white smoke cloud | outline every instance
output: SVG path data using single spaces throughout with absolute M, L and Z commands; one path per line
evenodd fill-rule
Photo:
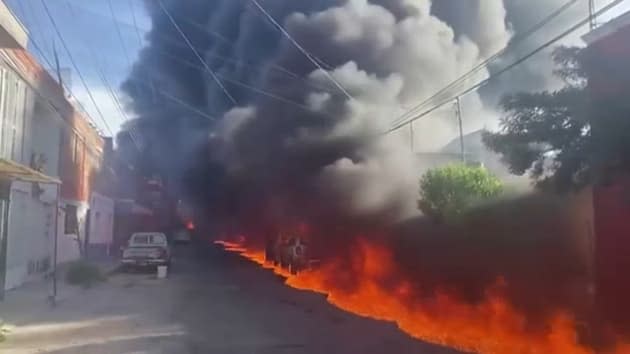
M 341 4 L 308 14 L 297 12 L 288 14 L 283 22 L 291 35 L 314 55 L 328 63 L 338 63 L 329 73 L 354 98 L 346 99 L 337 87 L 322 70 L 314 67 L 285 37 L 272 59 L 277 64 L 289 63 L 306 67 L 306 78 L 316 87 L 326 87 L 326 90 L 308 90 L 283 83 L 281 88 L 272 80 L 264 82 L 264 89 L 273 92 L 302 92 L 292 98 L 311 109 L 311 114 L 286 107 L 278 108 L 279 102 L 264 99 L 257 101 L 257 115 L 249 117 L 245 124 L 258 129 L 274 120 L 292 119 L 297 129 L 277 138 L 282 139 L 281 148 L 291 151 L 314 145 L 346 139 L 360 139 L 360 144 L 347 156 L 341 155 L 320 167 L 318 186 L 328 186 L 323 192 L 329 199 L 343 201 L 351 213 L 376 213 L 384 209 L 400 211 L 407 215 L 416 208 L 417 173 L 413 157 L 406 143 L 394 137 L 385 138 L 381 135 L 399 115 L 402 107 L 427 97 L 478 63 L 480 56 L 479 46 L 468 38 L 456 38 L 451 28 L 435 17 L 428 15 L 428 2 L 405 2 L 406 16 L 402 17 L 391 12 L 377 1 L 351 0 Z M 418 134 L 422 145 L 436 147 L 449 141 L 456 129 L 456 124 L 445 123 L 439 118 L 430 122 Z M 251 155 L 246 157 L 229 156 L 247 164 L 253 156 L 260 156 L 261 146 L 252 146 L 252 150 L 233 148 L 228 150 Z M 311 115 L 316 123 L 300 122 L 299 115 Z M 278 158 L 277 147 L 270 147 L 270 155 Z M 237 145 L 243 143 L 238 138 L 225 140 Z M 395 3 L 390 1 L 386 4 L 391 8 Z M 483 107 L 470 105 L 479 111 Z
M 153 32 L 149 37 L 152 44 L 143 54 L 144 62 L 137 66 L 131 78 L 155 74 L 176 97 L 202 110 L 224 113 L 218 124 L 212 126 L 214 141 L 220 141 L 213 154 L 232 178 L 258 182 L 261 190 L 287 194 L 302 201 L 314 190 L 319 191 L 317 197 L 333 200 L 345 212 L 354 214 L 396 211 L 400 217 L 415 209 L 418 173 L 410 145 L 409 132 L 404 130 L 385 136 L 384 132 L 410 107 L 427 98 L 480 63 L 486 56 L 505 46 L 512 37 L 546 15 L 532 4 L 510 0 L 431 1 L 427 0 L 297 0 L 290 2 L 262 2 L 269 12 L 313 57 L 309 59 L 286 38 L 249 2 L 195 0 L 187 3 L 172 1 L 167 5 L 179 21 L 191 18 L 213 33 L 211 40 L 183 23 L 212 69 L 225 79 L 223 83 L 239 103 L 231 106 L 223 92 L 205 70 L 183 69 L 176 62 L 155 60 L 154 48 L 176 51 L 175 57 L 196 60 L 188 48 L 172 46 L 159 38 L 176 35 L 163 15 L 150 5 L 154 20 Z M 414 124 L 414 151 L 435 151 L 457 136 L 458 130 L 454 109 L 448 105 Z M 462 97 L 465 132 L 496 126 L 497 116 L 491 99 L 474 92 Z M 534 86 L 545 87 L 548 81 L 524 80 L 501 83 L 491 89 L 496 93 L 507 85 L 517 88 Z M 155 107 L 155 102 L 141 102 L 145 96 L 135 93 L 136 109 Z M 168 122 L 180 108 L 169 105 L 159 122 Z M 494 68 L 489 66 L 470 81 L 475 82 L 488 76 Z M 228 80 L 238 80 L 256 91 L 233 84 Z M 231 57 L 232 61 L 216 60 L 217 55 Z M 160 115 L 153 108 L 145 114 Z M 338 85 L 353 97 L 347 98 Z M 543 9 L 555 9 L 553 3 Z

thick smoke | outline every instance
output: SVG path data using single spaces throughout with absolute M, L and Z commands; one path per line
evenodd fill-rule
M 184 169 L 193 148 L 185 145 L 196 141 L 186 129 L 207 127 L 212 139 L 209 158 L 225 178 L 249 184 L 246 189 L 257 190 L 263 205 L 271 194 L 282 200 L 281 213 L 295 212 L 295 204 L 313 206 L 298 213 L 345 215 L 386 215 L 394 220 L 415 213 L 417 178 L 413 158 L 405 141 L 395 134 L 387 137 L 381 134 L 408 107 L 438 90 L 476 64 L 488 45 L 488 31 L 479 30 L 479 38 L 456 36 L 450 26 L 430 13 L 430 1 L 393 1 L 341 0 L 277 2 L 268 0 L 262 4 L 312 56 L 321 66 L 316 66 L 286 38 L 248 1 L 216 1 L 164 2 L 169 12 L 210 66 L 237 104 L 232 104 L 224 91 L 201 66 L 191 49 L 187 47 L 157 2 L 147 2 L 155 26 L 149 36 L 151 45 L 145 49 L 126 86 L 134 101 L 134 108 L 149 125 L 159 161 L 168 171 Z M 438 116 L 429 122 L 417 124 L 419 147 L 435 147 L 451 138 L 455 122 Z M 205 112 L 217 120 L 207 122 L 189 107 Z M 473 94 L 468 100 L 481 112 L 481 101 Z M 495 8 L 492 13 L 502 17 L 506 12 Z
M 417 214 L 418 170 L 405 129 L 390 135 L 382 135 L 407 108 L 428 97 L 470 69 L 557 6 L 545 5 L 536 15 L 533 7 L 517 1 L 342 0 L 262 1 L 264 7 L 309 54 L 305 55 L 250 1 L 218 0 L 170 1 L 146 1 L 154 26 L 148 37 L 149 43 L 125 85 L 139 119 L 138 126 L 150 158 L 158 171 L 169 176 L 176 188 L 207 208 L 220 222 L 250 225 L 256 231 L 261 224 L 280 224 L 285 220 L 304 220 L 320 225 L 369 219 L 372 224 L 386 226 Z M 415 123 L 415 151 L 436 149 L 453 138 L 457 130 L 453 111 L 449 107 Z M 497 117 L 487 98 L 473 92 L 462 99 L 466 116 L 465 127 L 467 131 L 493 125 Z M 181 36 L 169 14 L 205 61 L 204 66 Z M 488 76 L 493 66 L 479 76 Z M 207 63 L 215 77 L 204 68 Z
M 551 227 L 522 247 L 507 243 L 495 244 L 511 227 L 486 231 L 494 236 L 485 239 L 471 231 L 434 229 L 443 238 L 415 237 L 423 222 L 409 220 L 417 213 L 418 171 L 404 132 L 382 135 L 407 108 L 428 97 L 463 74 L 550 12 L 561 1 L 473 0 L 327 0 L 259 1 L 309 54 L 309 58 L 275 28 L 249 0 L 162 0 L 166 8 L 216 75 L 217 81 L 206 71 L 155 0 L 146 3 L 154 22 L 149 41 L 125 86 L 139 118 L 135 134 L 141 134 L 155 168 L 171 177 L 178 189 L 206 210 L 213 223 L 263 238 L 281 225 L 305 222 L 318 237 L 348 245 L 356 235 L 396 234 L 414 247 L 400 249 L 401 264 L 431 285 L 470 289 L 473 295 L 482 296 L 484 289 L 502 275 L 529 289 L 544 289 L 536 293 L 516 291 L 513 300 L 561 303 L 564 289 L 560 276 L 581 272 L 556 266 L 555 261 L 566 265 L 574 254 L 563 241 L 545 237 L 558 231 Z M 549 74 L 531 75 L 548 65 L 543 55 L 488 88 L 480 95 L 472 92 L 463 99 L 467 131 L 494 123 L 497 115 L 490 104 L 508 89 L 539 89 L 550 86 Z M 415 124 L 417 150 L 436 149 L 454 137 L 457 125 L 449 107 Z M 542 280 L 527 267 L 534 258 L 539 265 L 535 270 L 549 274 Z M 514 51 L 502 59 L 507 63 L 521 54 Z M 479 76 L 486 76 L 498 68 L 493 65 Z M 487 244 L 474 244 L 481 237 Z
M 479 44 L 484 57 L 490 56 L 505 46 L 511 39 L 520 43 L 490 66 L 488 71 L 493 72 L 500 70 L 566 30 L 588 15 L 588 1 L 578 1 L 567 8 L 552 21 L 548 23 L 540 30 L 530 35 L 524 41 L 521 37 L 548 16 L 567 4 L 567 0 L 533 0 L 529 1 L 511 0 L 472 0 L 468 1 L 454 0 L 442 0 L 433 2 L 432 13 L 449 24 L 454 30 L 457 37 L 469 37 Z M 557 88 L 561 83 L 553 73 L 554 66 L 551 57 L 553 47 L 543 51 L 522 64 L 517 69 L 508 72 L 482 89 L 483 98 L 487 105 L 495 105 L 502 95 L 519 91 L 534 91 L 550 88 Z M 580 42 L 579 38 L 580 32 L 560 42 L 566 44 L 576 44 Z

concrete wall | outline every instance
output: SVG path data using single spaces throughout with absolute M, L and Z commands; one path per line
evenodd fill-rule
M 60 145 L 62 128 L 63 124 L 57 119 L 55 119 L 55 113 L 50 107 L 38 100 L 37 100 L 34 106 L 33 120 L 31 133 L 32 141 L 30 145 L 29 158 L 43 158 L 43 164 L 41 172 L 50 176 L 59 177 Z
M 64 226 L 63 221 L 65 217 L 65 213 L 60 209 L 58 212 L 58 217 L 60 221 L 58 225 L 58 237 L 57 260 L 58 264 L 62 264 L 77 260 L 81 257 L 80 245 L 76 235 L 66 235 L 64 232 Z
M 0 1 L 0 47 L 17 48 L 26 48 L 28 43 L 28 33 L 20 21 L 13 14 L 3 1 Z
M 90 245 L 111 245 L 113 241 L 113 235 L 114 201 L 110 198 L 101 195 L 97 193 L 93 193 L 90 204 L 89 241 Z
M 51 269 L 53 259 L 52 254 L 55 231 L 54 222 L 54 203 L 43 202 L 38 195 L 33 193 L 33 183 L 15 182 L 11 185 L 8 228 L 7 269 L 5 289 L 12 289 L 34 279 L 40 278 Z M 41 186 L 45 188 L 55 188 L 51 186 Z
M 59 218 L 58 257 L 61 263 L 79 258 L 78 236 L 84 239 L 86 234 L 85 224 L 94 176 L 100 168 L 103 151 L 103 141 L 98 132 L 64 95 L 63 90 L 38 62 L 25 50 L 26 39 L 19 31 L 20 25 L 0 1 L 0 156 L 41 171 L 50 176 L 59 177 L 64 183 L 60 192 L 65 199 L 61 206 L 74 205 L 78 208 L 79 233 L 65 235 L 63 212 Z M 33 184 L 15 183 L 11 191 L 9 212 L 8 251 L 6 286 L 10 289 L 46 272 L 53 259 L 52 239 L 55 229 L 53 222 L 55 214 L 54 205 L 55 196 L 44 200 L 33 191 Z M 9 43 L 7 33 L 14 34 L 14 43 Z

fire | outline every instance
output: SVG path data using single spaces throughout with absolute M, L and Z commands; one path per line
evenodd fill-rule
M 397 269 L 392 254 L 388 249 L 366 241 L 358 243 L 356 251 L 349 263 L 352 270 L 348 272 L 348 262 L 327 262 L 314 269 L 294 275 L 279 267 L 266 263 L 264 251 L 246 248 L 242 244 L 218 241 L 228 251 L 235 252 L 286 278 L 286 284 L 297 289 L 326 294 L 330 303 L 346 311 L 367 317 L 396 323 L 400 329 L 415 338 L 428 342 L 438 344 L 465 351 L 481 353 L 561 353 L 592 354 L 597 352 L 578 343 L 574 320 L 570 314 L 557 312 L 546 326 L 547 331 L 533 332 L 526 328 L 526 318 L 513 307 L 500 293 L 505 282 L 499 279 L 494 286 L 487 290 L 485 301 L 475 305 L 458 301 L 444 292 L 428 298 L 413 296 L 415 291 L 408 281 L 400 281 L 394 286 L 384 286 L 382 280 Z M 335 285 L 342 278 L 349 274 L 355 278 L 356 285 L 349 290 Z M 630 353 L 630 344 L 622 344 L 613 353 Z

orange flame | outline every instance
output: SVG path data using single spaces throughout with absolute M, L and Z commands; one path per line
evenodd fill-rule
M 455 300 L 444 292 L 427 299 L 411 301 L 412 290 L 411 284 L 403 282 L 395 287 L 385 287 L 379 281 L 395 270 L 392 254 L 386 248 L 364 241 L 358 243 L 355 255 L 351 261 L 352 273 L 357 283 L 350 291 L 335 286 L 331 279 L 339 278 L 344 271 L 342 262 L 328 262 L 315 269 L 293 275 L 282 268 L 265 263 L 264 251 L 248 249 L 240 244 L 218 241 L 228 251 L 235 252 L 286 278 L 286 284 L 297 289 L 313 291 L 327 295 L 327 301 L 342 309 L 362 316 L 396 323 L 400 329 L 415 338 L 432 343 L 471 352 L 494 354 L 512 353 L 533 354 L 559 353 L 594 354 L 595 351 L 578 343 L 574 320 L 570 314 L 560 312 L 554 315 L 547 325 L 548 331 L 533 333 L 526 329 L 526 318 L 501 296 L 502 280 L 498 280 L 494 286 L 486 292 L 486 299 L 481 303 L 474 305 Z M 630 344 L 620 344 L 612 353 L 630 353 Z

